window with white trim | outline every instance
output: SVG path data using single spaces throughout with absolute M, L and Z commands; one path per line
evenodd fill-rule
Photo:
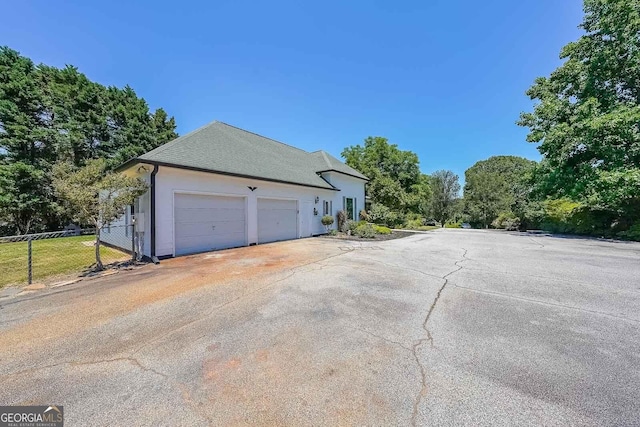
M 356 211 L 356 199 L 354 198 L 345 197 L 343 200 L 344 201 L 344 205 L 343 207 L 347 215 L 347 219 L 354 220 L 356 217 L 355 213 Z
M 332 201 L 323 200 L 323 215 L 332 215 Z

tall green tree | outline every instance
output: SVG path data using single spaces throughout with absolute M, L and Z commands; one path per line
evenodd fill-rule
M 44 172 L 32 165 L 20 161 L 7 164 L 0 164 L 0 218 L 4 218 L 15 227 L 12 233 L 26 234 L 35 226 L 41 225 L 34 222 L 41 221 L 46 217 L 41 214 L 50 206 L 50 189 L 45 185 L 46 179 Z
M 429 211 L 431 215 L 436 221 L 440 222 L 442 226 L 454 217 L 458 205 L 460 188 L 459 179 L 458 175 L 449 170 L 440 170 L 433 173 L 430 178 L 431 193 L 432 193 L 429 207 Z
M 40 157 L 44 156 L 46 151 L 49 147 L 49 133 L 45 122 L 50 115 L 50 111 L 46 110 L 44 86 L 38 69 L 30 59 L 20 56 L 19 53 L 6 47 L 0 47 L 0 157 L 7 161 L 20 161 L 35 165 Z
M 465 211 L 469 217 L 471 222 L 482 227 L 486 228 L 502 213 L 512 213 L 512 209 L 518 198 L 529 196 L 523 193 L 522 187 L 524 182 L 535 166 L 535 162 L 516 156 L 493 156 L 486 160 L 480 161 L 465 171 L 464 202 Z
M 107 142 L 100 147 L 99 156 L 109 159 L 110 168 L 116 166 L 131 158 L 135 157 L 153 149 L 162 144 L 178 137 L 175 131 L 176 124 L 173 117 L 168 117 L 164 109 L 158 109 L 154 113 L 150 113 L 148 105 L 144 99 L 138 97 L 132 87 L 126 86 L 123 90 L 115 87 L 109 87 L 107 91 L 107 106 L 106 121 L 108 126 L 109 138 Z
M 106 159 L 106 167 L 110 169 L 127 160 L 148 151 L 177 137 L 175 120 L 161 108 L 151 112 L 145 100 L 139 97 L 131 87 L 106 87 L 90 80 L 75 67 L 56 68 L 42 64 L 36 65 L 30 59 L 7 47 L 0 47 L 0 166 L 5 188 L 1 190 L 4 202 L 12 204 L 12 210 L 0 208 L 0 223 L 8 223 L 10 228 L 23 232 L 27 230 L 36 231 L 59 228 L 67 217 L 60 215 L 56 198 L 52 191 L 41 191 L 51 188 L 51 171 L 54 163 L 67 162 L 80 167 L 91 159 Z M 25 192 L 21 202 L 11 190 L 17 188 Z M 35 180 L 29 177 L 37 177 L 41 185 L 31 185 Z M 36 200 L 39 205 L 40 209 L 32 209 Z
M 399 212 L 409 211 L 418 212 L 423 208 L 430 194 L 430 188 L 427 180 L 420 171 L 418 156 L 413 152 L 400 150 L 396 144 L 390 144 L 386 138 L 380 137 L 369 137 L 364 140 L 364 145 L 356 145 L 345 148 L 342 155 L 348 165 L 358 170 L 370 178 L 367 188 L 367 193 L 373 203 L 380 204 Z
M 75 67 L 69 66 L 59 69 L 41 64 L 38 68 L 45 85 L 47 110 L 51 111 L 45 124 L 53 133 L 52 157 L 47 159 L 51 164 L 62 161 L 68 161 L 80 166 L 86 159 L 101 157 L 100 147 L 110 139 L 107 130 L 106 91 L 104 87 L 96 83 L 92 82 Z
M 522 114 L 518 123 L 529 128 L 528 141 L 539 144 L 538 148 L 543 157 L 538 175 L 538 191 L 542 197 L 567 198 L 582 202 L 593 209 L 615 213 L 617 221 L 638 221 L 640 216 L 640 0 L 584 0 L 585 15 L 581 26 L 585 33 L 577 41 L 567 44 L 559 56 L 566 61 L 548 77 L 539 77 L 527 93 L 537 103 L 532 112 Z

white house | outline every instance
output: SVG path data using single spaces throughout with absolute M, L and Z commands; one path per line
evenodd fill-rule
M 349 218 L 356 219 L 360 210 L 364 208 L 367 177 L 323 151 L 310 152 L 216 121 L 159 147 L 120 166 L 118 170 L 129 175 L 140 177 L 149 184 L 149 191 L 138 200 L 133 208 L 137 234 L 144 255 L 157 258 L 306 237 L 324 233 L 325 229 L 320 220 L 323 215 L 335 216 L 339 210 L 345 210 Z M 105 233 L 102 240 L 117 246 L 124 245 Z

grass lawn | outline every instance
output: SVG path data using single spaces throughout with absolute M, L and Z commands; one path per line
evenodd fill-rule
M 40 240 L 33 240 L 32 245 L 32 259 L 33 281 L 38 282 L 50 277 L 79 273 L 92 266 L 95 262 L 95 247 L 89 243 L 94 241 L 94 235 L 87 235 Z M 16 242 L 14 243 L 0 243 L 0 288 L 9 284 L 21 284 L 27 282 L 27 242 Z M 130 259 L 130 254 L 102 246 L 101 251 L 101 257 L 104 264 Z

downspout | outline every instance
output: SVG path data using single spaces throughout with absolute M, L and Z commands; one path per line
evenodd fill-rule
M 152 261 L 156 264 L 160 262 L 156 256 L 156 232 L 155 223 L 156 215 L 155 217 L 156 199 L 156 175 L 159 169 L 159 165 L 155 164 L 153 170 L 150 175 L 151 208 L 150 209 L 150 230 L 151 234 L 150 236 L 151 246 L 150 250 L 151 256 Z

